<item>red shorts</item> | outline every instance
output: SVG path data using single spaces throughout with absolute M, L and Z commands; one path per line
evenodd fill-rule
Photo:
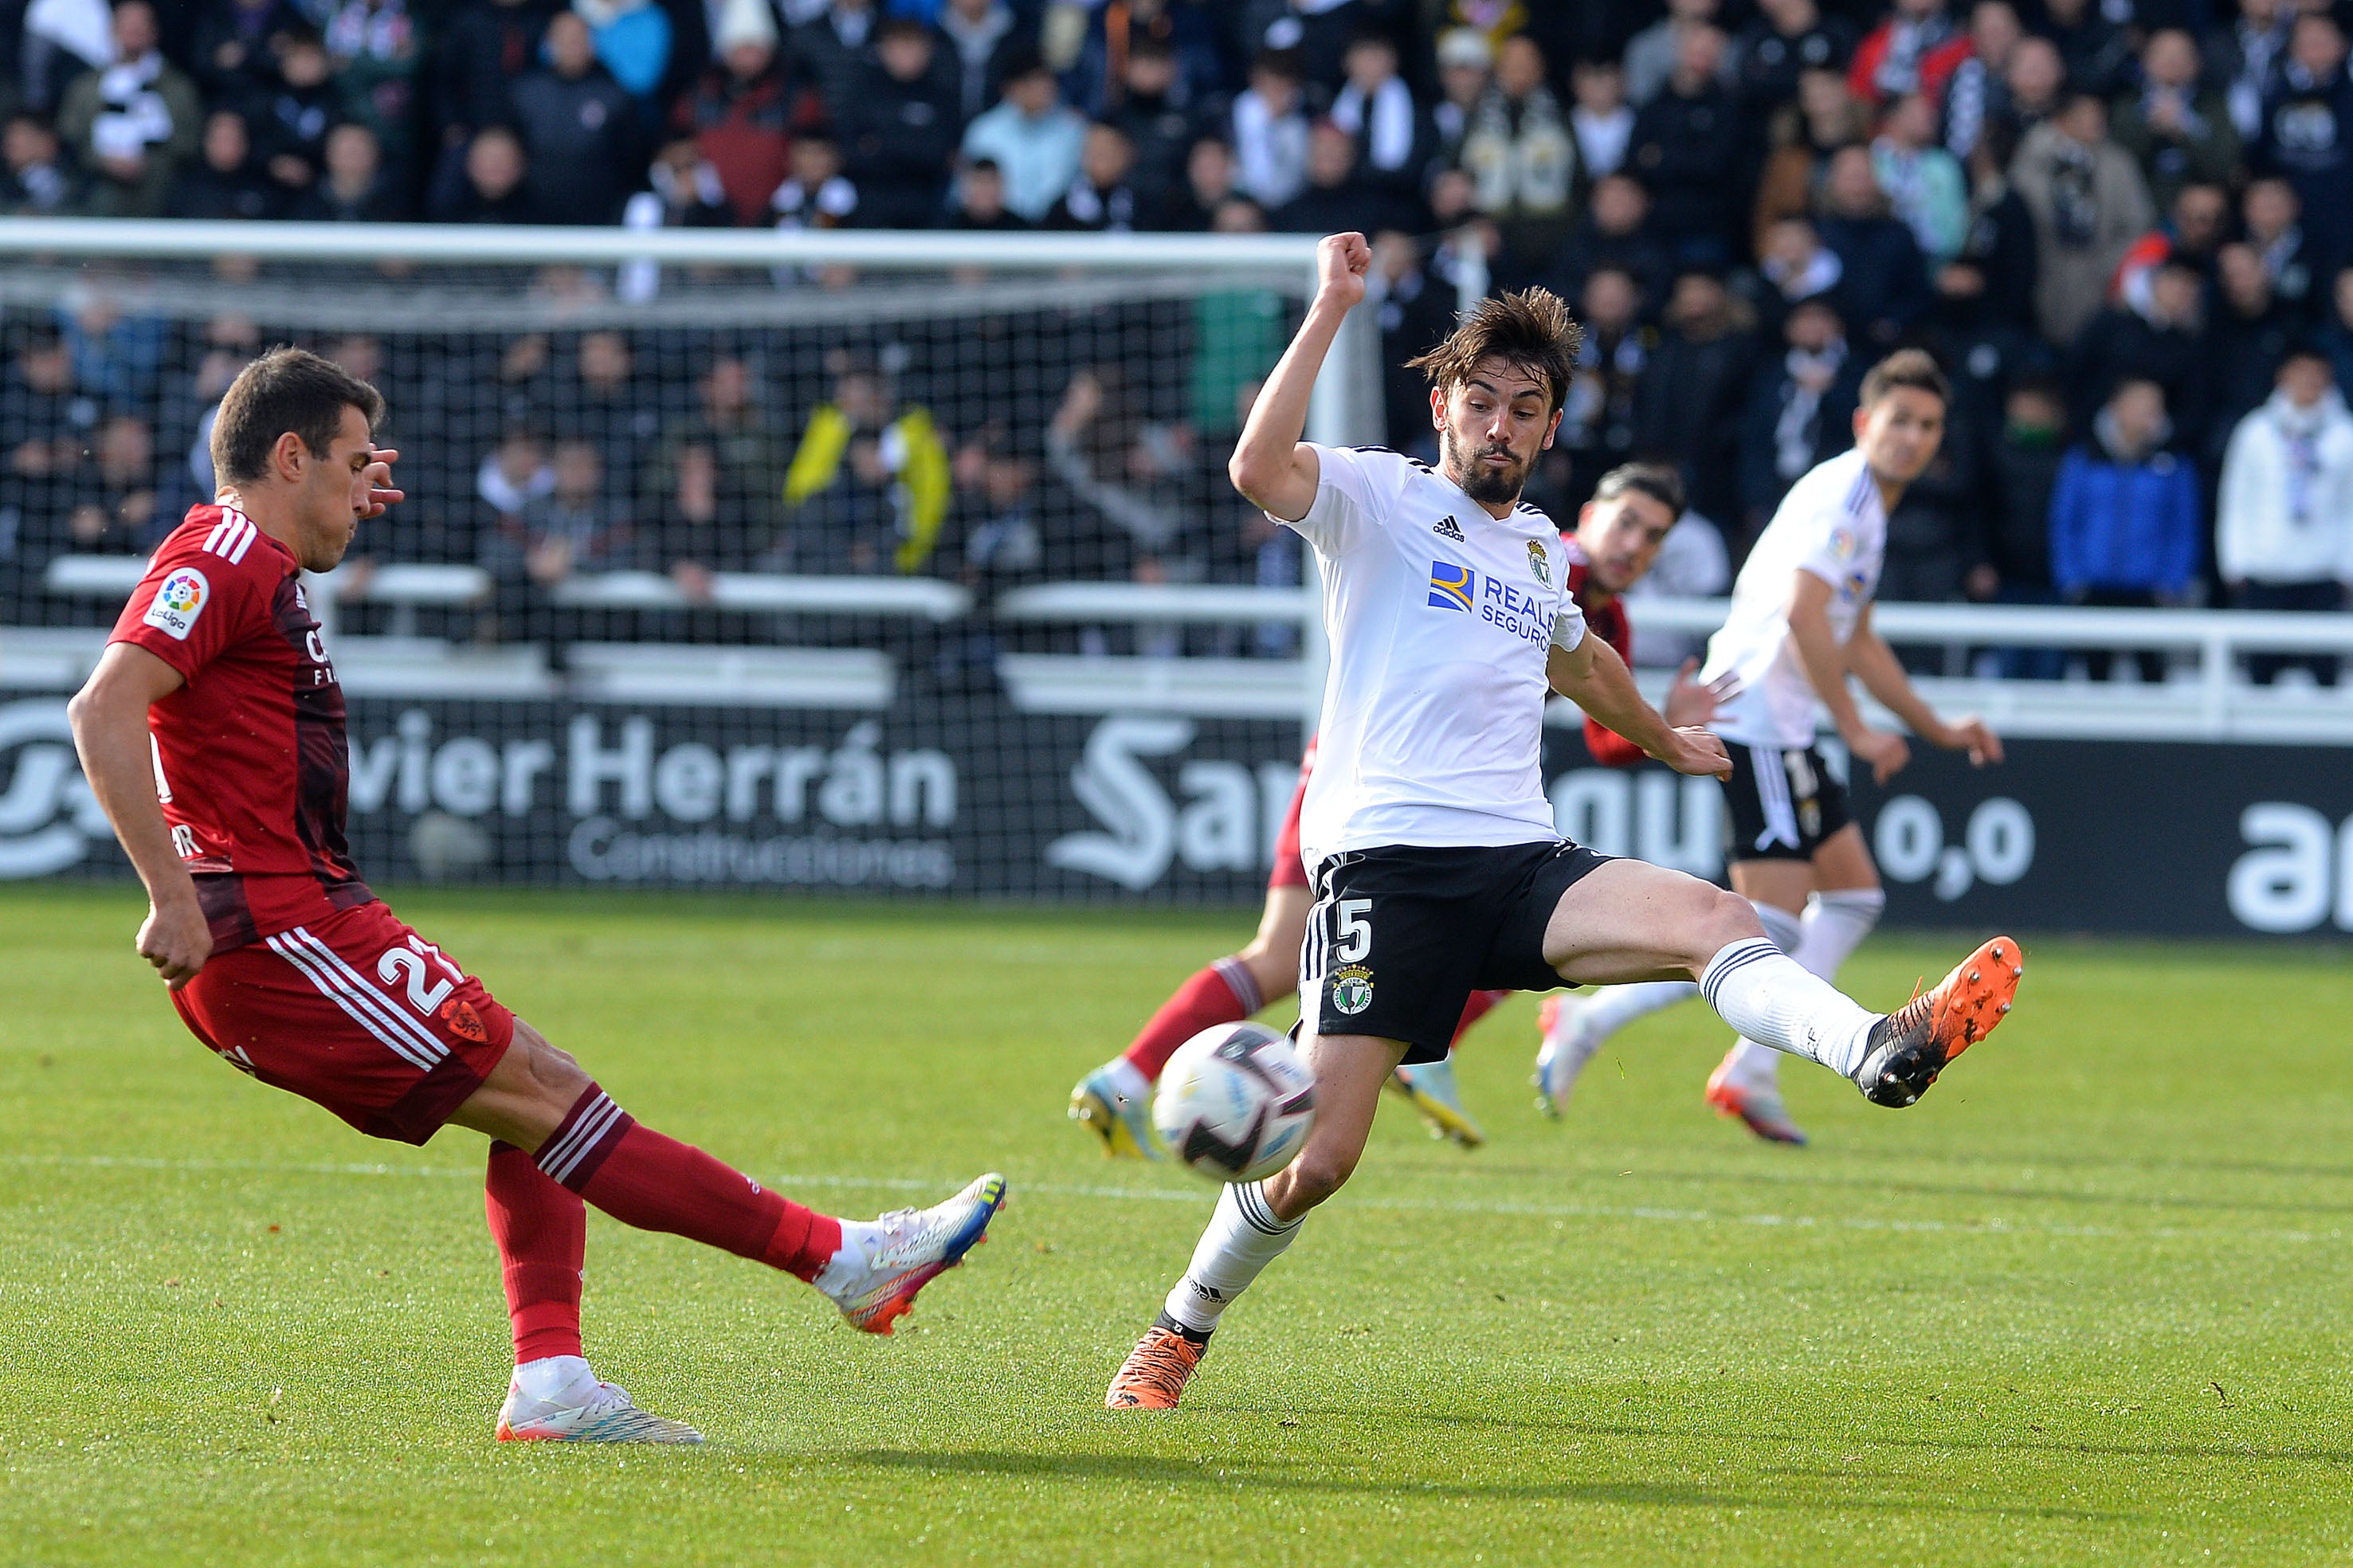
M 375 900 L 213 957 L 172 1000 L 189 1028 L 208 1047 L 259 1080 L 311 1100 L 370 1136 L 423 1144 L 478 1089 L 513 1040 L 514 1017 L 480 984 Z
M 1311 740 L 1303 756 L 1299 780 L 1274 847 L 1273 862 L 1267 885 L 1270 890 L 1284 888 L 1306 888 L 1312 885 L 1303 863 L 1301 841 L 1301 820 L 1304 795 L 1316 757 L 1316 742 Z

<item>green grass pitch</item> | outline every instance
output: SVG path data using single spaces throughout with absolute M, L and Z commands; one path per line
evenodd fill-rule
M 861 1214 L 943 1194 L 990 1165 L 1009 1173 L 1014 1202 L 969 1267 L 934 1285 L 894 1341 L 856 1335 L 797 1282 L 681 1242 L 591 1219 L 586 1328 L 600 1371 L 712 1438 L 699 1451 L 498 1446 L 490 1432 L 507 1368 L 504 1311 L 480 1207 L 480 1140 L 451 1131 L 423 1150 L 365 1142 L 318 1110 L 246 1080 L 193 1043 L 128 945 L 139 908 L 121 889 L 19 889 L 0 898 L 0 1549 L 5 1563 L 2291 1563 L 2353 1555 L 2346 1033 L 2353 981 L 2340 953 L 2306 950 L 2032 942 L 2016 1017 L 1915 1110 L 1888 1113 L 1800 1063 L 1787 1077 L 1812 1150 L 1768 1149 L 1703 1112 L 1698 1093 L 1724 1031 L 1696 1005 L 1646 1021 L 1605 1049 L 1561 1124 L 1529 1109 L 1534 1002 L 1519 998 L 1478 1029 L 1460 1059 L 1466 1097 L 1493 1138 L 1472 1156 L 1430 1142 L 1402 1107 L 1388 1107 L 1356 1182 L 1231 1316 L 1179 1414 L 1110 1415 L 1103 1388 L 1189 1254 L 1210 1194 L 1182 1171 L 1106 1162 L 1062 1114 L 1066 1093 L 1185 973 L 1245 938 L 1250 916 L 904 910 L 649 898 L 410 895 L 395 905 L 593 1070 L 627 1109 L 816 1205 Z M 1849 989 L 1884 1006 L 1946 967 L 1960 943 L 1879 939 L 1849 969 Z

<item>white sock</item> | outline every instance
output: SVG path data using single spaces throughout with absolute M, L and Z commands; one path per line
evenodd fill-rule
M 1771 905 L 1756 906 L 1768 935 L 1810 973 L 1832 983 L 1843 963 L 1874 926 L 1887 900 L 1882 889 L 1835 891 L 1813 895 L 1802 917 L 1794 918 Z M 1750 1088 L 1777 1089 L 1781 1053 L 1745 1038 L 1735 1044 L 1726 1072 L 1734 1080 Z M 1776 920 L 1794 927 L 1788 939 L 1776 926 Z
M 1575 1010 L 1572 1043 L 1588 1055 L 1620 1029 L 1650 1014 L 1698 996 L 1698 985 L 1689 981 L 1663 981 L 1610 985 L 1599 988 Z
M 1868 1033 L 1880 1016 L 1870 1013 L 1778 950 L 1770 941 L 1759 936 L 1731 943 L 1715 954 L 1699 978 L 1700 990 L 1712 1007 L 1746 1039 L 1808 1058 L 1850 1078 L 1862 1062 Z
M 1102 1069 L 1116 1092 L 1133 1102 L 1141 1103 L 1148 1101 L 1152 1095 L 1153 1084 L 1139 1068 L 1123 1056 L 1114 1058 Z
M 1172 1290 L 1166 1304 L 1166 1316 L 1197 1333 L 1206 1334 L 1216 1328 L 1223 1311 L 1294 1239 L 1305 1216 L 1286 1224 L 1277 1218 L 1265 1198 L 1262 1184 L 1228 1184 L 1220 1192 L 1214 1212 L 1184 1277 Z
M 839 1219 L 841 1238 L 839 1247 L 812 1282 L 814 1287 L 828 1296 L 838 1297 L 864 1276 L 870 1266 L 873 1243 L 881 1237 L 881 1226 L 875 1223 L 845 1218 Z
M 1750 903 L 1767 934 L 1782 952 L 1794 954 L 1799 947 L 1803 931 L 1802 916 L 1768 903 L 1749 900 Z
M 562 1355 L 537 1359 L 518 1364 L 513 1373 L 512 1384 L 526 1398 L 543 1403 L 554 1400 L 581 1380 L 595 1381 L 593 1370 L 586 1360 L 579 1356 Z

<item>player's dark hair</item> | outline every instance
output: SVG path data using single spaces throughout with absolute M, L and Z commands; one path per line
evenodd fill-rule
M 1408 362 L 1408 367 L 1424 371 L 1434 386 L 1447 392 L 1467 381 L 1482 361 L 1496 357 L 1546 384 L 1550 413 L 1563 407 L 1582 332 L 1559 297 L 1539 286 L 1521 291 L 1486 299 L 1464 315 L 1454 331 L 1437 346 Z
M 1862 380 L 1858 406 L 1868 411 L 1899 387 L 1926 392 L 1949 407 L 1953 397 L 1947 378 L 1926 351 L 1907 348 L 1894 353 L 1874 365 Z
M 312 455 L 324 458 L 340 430 L 344 407 L 357 407 L 373 429 L 384 412 L 384 400 L 375 388 L 316 353 L 280 344 L 269 349 L 238 373 L 221 400 L 211 435 L 209 449 L 216 476 L 222 482 L 251 481 L 266 476 L 270 454 L 280 436 L 291 430 Z
M 1680 518 L 1685 508 L 1685 494 L 1680 473 L 1669 465 L 1639 461 L 1620 465 L 1605 473 L 1597 485 L 1591 499 L 1596 502 L 1609 501 L 1629 492 L 1641 493 L 1659 502 L 1675 518 Z

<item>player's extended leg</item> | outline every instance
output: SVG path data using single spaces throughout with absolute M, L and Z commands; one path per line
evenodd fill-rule
M 1282 882 L 1269 888 L 1258 932 L 1249 946 L 1194 973 L 1162 1005 L 1124 1054 L 1088 1074 L 1072 1090 L 1069 1116 L 1100 1136 L 1107 1157 L 1158 1158 L 1148 1116 L 1152 1089 L 1170 1057 L 1186 1041 L 1203 1029 L 1249 1017 L 1294 985 L 1312 894 L 1306 885 Z
M 825 1292 L 857 1328 L 886 1334 L 924 1285 L 979 1243 L 1006 1194 L 1003 1178 L 991 1173 L 933 1209 L 897 1211 L 872 1222 L 839 1219 L 795 1205 L 706 1153 L 642 1126 L 613 1102 L 572 1058 L 518 1019 L 514 1041 L 481 1086 L 449 1120 L 526 1151 L 543 1175 L 627 1225 L 681 1235 L 794 1274 Z
M 1303 1056 L 1316 1080 L 1316 1115 L 1306 1144 L 1293 1163 L 1262 1183 L 1227 1184 L 1184 1276 L 1171 1291 L 1162 1312 L 1123 1364 L 1105 1395 L 1111 1409 L 1173 1409 L 1226 1309 L 1294 1239 L 1308 1211 L 1338 1191 L 1353 1173 L 1369 1134 L 1383 1084 L 1408 1051 L 1405 1043 L 1373 1037 L 1310 1036 L 1303 1040 Z
M 1746 1037 L 1822 1063 L 1847 1077 L 1873 1102 L 1897 1108 L 1915 1102 L 1947 1064 L 1995 1027 L 2009 1010 L 2023 965 L 2014 940 L 1995 938 L 1956 966 L 1938 985 L 1890 1016 L 1874 1016 L 1808 972 L 1767 938 L 1747 901 L 1689 876 L 1630 859 L 1604 862 L 1567 889 L 1551 915 L 1544 937 L 1544 959 L 1569 982 L 1620 982 L 1691 975 L 1713 1008 Z
M 1485 1142 L 1483 1131 L 1463 1105 L 1452 1069 L 1452 1051 L 1474 1025 L 1513 994 L 1508 990 L 1479 990 L 1472 992 L 1457 1024 L 1448 1057 L 1434 1062 L 1399 1065 L 1388 1079 L 1389 1087 L 1412 1105 L 1434 1138 L 1448 1138 L 1467 1152 Z
M 1809 862 L 1767 859 L 1736 862 L 1730 869 L 1734 889 L 1757 904 L 1769 933 L 1809 972 L 1833 983 L 1842 963 L 1875 925 L 1886 900 L 1860 827 L 1849 823 L 1822 841 Z M 1805 1137 L 1789 1119 L 1778 1090 L 1778 1072 L 1781 1054 L 1747 1039 L 1737 1040 L 1708 1081 L 1705 1099 L 1723 1114 L 1738 1118 L 1760 1137 L 1772 1141 L 1803 1144 Z M 1775 917 L 1792 925 L 1790 934 L 1775 928 Z

